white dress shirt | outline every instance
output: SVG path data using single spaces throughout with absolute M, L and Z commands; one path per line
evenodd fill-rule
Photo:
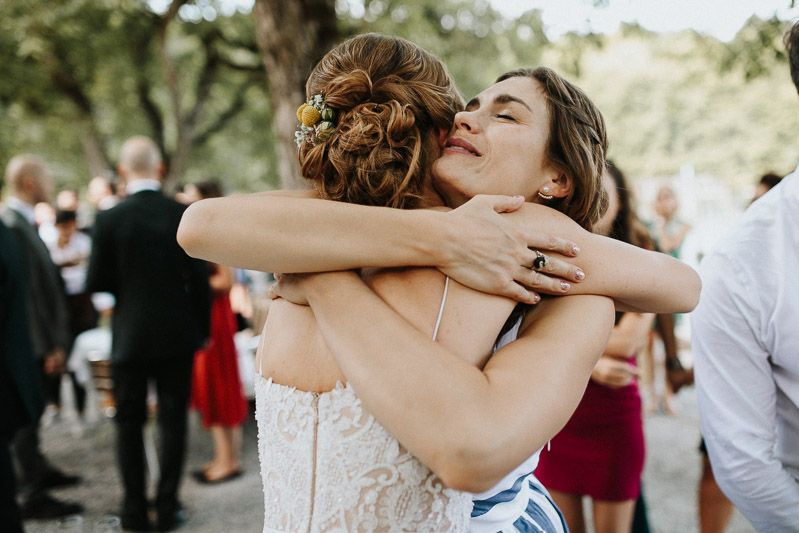
M 702 261 L 700 268 L 703 285 L 700 303 L 692 315 L 692 340 L 701 426 L 717 482 L 725 493 L 758 531 L 776 532 L 799 531 L 799 173 L 799 169 L 750 206 L 719 246 Z
M 162 185 L 160 181 L 156 179 L 151 179 L 141 178 L 130 181 L 127 185 L 126 188 L 127 195 L 129 196 L 145 190 L 154 191 L 161 191 Z

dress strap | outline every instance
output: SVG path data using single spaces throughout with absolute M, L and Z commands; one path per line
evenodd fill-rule
M 448 289 L 449 279 L 448 275 L 445 280 L 445 285 L 442 299 L 437 319 L 434 331 L 433 337 L 433 341 L 435 341 L 439 330 L 440 324 L 443 314 L 444 307 L 446 300 Z

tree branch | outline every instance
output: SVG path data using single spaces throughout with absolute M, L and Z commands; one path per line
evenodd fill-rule
M 204 144 L 211 136 L 221 130 L 229 120 L 239 113 L 245 107 L 246 94 L 249 88 L 255 85 L 258 81 L 254 79 L 250 79 L 245 83 L 239 86 L 227 109 L 220 113 L 213 122 L 206 127 L 204 131 L 195 135 L 194 140 L 196 145 Z

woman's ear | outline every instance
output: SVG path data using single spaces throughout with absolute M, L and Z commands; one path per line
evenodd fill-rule
M 447 137 L 449 132 L 449 130 L 443 128 L 439 128 L 438 137 L 438 144 L 439 148 L 443 150 L 445 146 Z
M 563 198 L 570 194 L 571 190 L 571 181 L 565 174 L 557 173 L 550 181 L 549 186 L 550 190 L 549 194 L 557 198 Z

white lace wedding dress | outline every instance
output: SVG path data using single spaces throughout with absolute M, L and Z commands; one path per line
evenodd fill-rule
M 350 385 L 339 385 L 332 391 L 321 393 L 305 392 L 256 376 L 256 418 L 258 425 L 258 446 L 264 494 L 265 514 L 264 532 L 284 533 L 319 532 L 467 532 L 472 505 L 470 494 L 446 488 L 438 477 L 402 447 L 363 406 Z

